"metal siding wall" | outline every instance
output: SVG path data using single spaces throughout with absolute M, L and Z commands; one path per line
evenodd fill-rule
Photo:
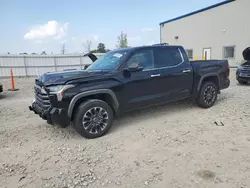
M 40 56 L 42 57 L 36 56 L 32 57 L 32 56 L 30 57 L 25 57 L 26 66 L 28 67 L 31 66 L 55 66 L 54 62 L 54 58 L 52 57 L 48 57 Z
M 16 76 L 35 76 L 38 74 L 42 74 L 48 72 L 58 71 L 62 71 L 66 69 L 81 69 L 84 65 L 93 63 L 89 57 L 85 57 L 81 54 L 78 55 L 24 55 L 8 55 L 0 56 L 0 77 L 6 77 L 10 76 L 10 69 L 12 68 L 15 77 Z M 99 58 L 104 54 L 98 53 L 94 54 Z
M 23 68 L 12 68 L 13 72 L 14 75 L 17 76 L 23 76 L 27 75 L 25 73 L 25 69 Z M 6 77 L 10 76 L 10 68 L 0 68 L 0 77 Z
M 47 72 L 51 72 L 55 71 L 55 68 L 53 67 L 41 67 L 37 68 L 33 67 L 35 68 L 27 68 L 27 75 L 31 76 L 35 76 L 41 74 L 39 75 L 43 74 Z
M 61 65 L 80 65 L 80 57 L 69 57 L 71 58 L 65 57 L 57 57 L 56 60 L 56 64 L 60 66 Z
M 92 64 L 92 63 L 91 59 L 87 58 L 82 58 L 82 65 L 85 65 Z
M 16 66 L 24 66 L 24 60 L 23 56 L 3 56 L 1 57 L 0 55 L 0 66 L 10 67 L 11 66 L 15 67 Z

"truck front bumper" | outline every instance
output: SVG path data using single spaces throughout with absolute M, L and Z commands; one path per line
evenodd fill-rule
M 34 113 L 39 115 L 42 119 L 47 120 L 47 123 L 52 125 L 56 124 L 62 127 L 68 127 L 66 126 L 70 125 L 71 119 L 68 117 L 67 112 L 66 110 L 61 108 L 51 107 L 47 110 L 43 110 L 36 102 L 37 101 L 33 101 L 31 105 L 30 107 L 29 105 L 29 110 L 33 111 Z
M 246 82 L 250 82 L 250 73 L 249 76 L 238 76 L 240 75 L 236 76 L 236 80 Z
M 236 80 L 246 82 L 250 82 L 250 70 L 242 70 L 238 69 L 236 72 Z

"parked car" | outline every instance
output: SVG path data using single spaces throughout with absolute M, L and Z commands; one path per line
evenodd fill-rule
M 246 48 L 243 52 L 243 55 L 245 62 L 243 63 L 239 66 L 238 67 L 236 73 L 236 78 L 239 83 L 239 84 L 243 84 L 244 85 L 248 84 L 249 81 L 250 83 L 250 47 Z
M 3 86 L 0 82 L 0 93 L 3 92 Z
M 64 127 L 68 126 L 72 121 L 76 130 L 83 136 L 87 138 L 95 138 L 103 136 L 108 132 L 112 125 L 114 117 L 118 117 L 123 113 L 128 111 L 135 110 L 154 105 L 164 104 L 170 102 L 190 98 L 194 99 L 199 107 L 204 108 L 212 107 L 216 101 L 217 97 L 221 90 L 229 87 L 230 83 L 229 77 L 230 69 L 227 60 L 218 60 L 196 61 L 190 62 L 182 46 L 153 45 L 114 50 L 107 53 L 98 59 L 91 57 L 95 61 L 85 70 L 69 71 L 50 73 L 46 73 L 35 80 L 35 99 L 29 108 L 45 120 L 50 124 L 58 124 Z

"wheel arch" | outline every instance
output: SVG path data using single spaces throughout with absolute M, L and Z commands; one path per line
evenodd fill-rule
M 210 81 L 217 85 L 218 89 L 219 92 L 220 88 L 220 79 L 218 74 L 214 73 L 208 73 L 210 74 L 206 74 L 202 76 L 198 84 L 197 90 L 200 91 L 202 84 L 207 81 Z
M 79 104 L 86 100 L 91 99 L 100 99 L 108 103 L 111 107 L 114 113 L 116 113 L 119 107 L 119 103 L 117 98 L 115 94 L 112 90 L 108 89 L 100 89 L 96 90 L 88 91 L 80 93 L 75 96 L 74 96 L 69 105 L 68 112 L 68 117 L 72 119 L 74 115 L 74 111 L 75 111 Z

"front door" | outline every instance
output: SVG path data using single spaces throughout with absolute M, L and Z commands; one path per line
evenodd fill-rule
M 203 51 L 203 59 L 206 60 L 210 60 L 211 58 L 211 48 L 204 48 Z
M 124 99 L 123 103 L 124 110 L 128 111 L 147 106 L 153 103 L 157 98 L 157 90 L 155 90 L 155 87 L 159 85 L 157 80 L 159 75 L 159 71 L 154 69 L 154 61 L 153 50 L 151 49 L 142 49 L 135 52 L 132 55 L 127 62 L 127 67 L 131 66 L 133 64 L 139 64 L 143 69 L 142 71 L 134 72 L 130 72 L 129 75 L 125 75 L 124 78 L 124 87 L 122 92 L 121 92 L 123 96 L 122 98 Z

